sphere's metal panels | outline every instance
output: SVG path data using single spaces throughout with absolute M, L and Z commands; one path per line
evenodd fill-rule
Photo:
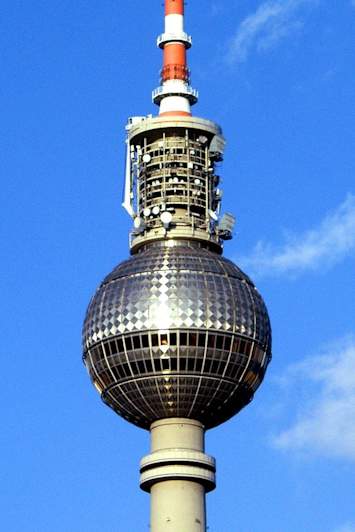
M 148 428 L 153 421 L 167 417 L 187 417 L 199 420 L 209 429 L 235 414 L 249 402 L 262 380 L 271 355 L 271 333 L 269 320 L 265 304 L 250 279 L 230 261 L 191 242 L 168 242 L 152 245 L 115 268 L 99 287 L 88 308 L 83 331 L 84 359 L 91 376 L 104 401 L 119 414 L 141 427 Z

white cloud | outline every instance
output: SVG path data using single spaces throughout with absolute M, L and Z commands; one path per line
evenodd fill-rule
M 355 461 L 355 336 L 350 336 L 335 343 L 327 350 L 319 355 L 306 359 L 300 363 L 289 367 L 283 378 L 283 384 L 287 384 L 288 393 L 292 396 L 292 391 L 297 394 L 298 406 L 297 417 L 289 427 L 281 431 L 273 439 L 273 444 L 280 449 L 297 451 L 324 456 L 343 458 Z
M 302 26 L 302 20 L 299 15 L 300 8 L 317 3 L 317 0 L 267 0 L 261 4 L 255 12 L 244 19 L 240 24 L 233 38 L 230 43 L 227 56 L 230 62 L 241 62 L 246 60 L 250 52 L 254 49 L 260 51 L 271 48 L 284 38 L 297 29 Z
M 355 251 L 355 195 L 350 194 L 344 202 L 333 212 L 327 215 L 316 228 L 299 235 L 288 235 L 285 243 L 277 248 L 263 242 L 258 242 L 253 251 L 249 256 L 238 259 L 243 268 L 250 270 L 250 273 L 260 277 L 265 276 L 284 274 L 296 275 L 308 270 L 316 270 L 320 267 L 329 267 L 341 261 Z

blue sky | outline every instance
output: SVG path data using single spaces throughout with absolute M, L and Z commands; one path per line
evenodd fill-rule
M 355 192 L 355 80 L 355 4 L 349 0 L 211 0 L 189 0 L 187 7 L 187 27 L 195 42 L 189 55 L 193 84 L 200 92 L 200 101 L 193 113 L 219 122 L 229 143 L 223 166 L 224 210 L 234 212 L 238 220 L 234 241 L 225 245 L 225 253 L 251 274 L 269 307 L 274 333 L 273 362 L 253 403 L 234 419 L 207 434 L 207 451 L 217 457 L 218 487 L 208 498 L 208 532 L 355 532 L 355 324 L 354 320 Z M 81 363 L 81 325 L 88 300 L 103 277 L 128 254 L 129 220 L 120 207 L 124 162 L 124 127 L 128 116 L 154 112 L 149 92 L 157 86 L 161 58 L 154 39 L 162 30 L 162 1 L 36 1 L 2 0 L 0 107 L 2 122 L 0 171 L 2 186 L 1 260 L 2 326 L 2 427 L 0 435 L 2 487 L 0 496 L 2 527 L 10 532 L 80 532 L 148 530 L 150 498 L 138 489 L 138 460 L 148 452 L 148 434 L 123 421 L 102 405 Z

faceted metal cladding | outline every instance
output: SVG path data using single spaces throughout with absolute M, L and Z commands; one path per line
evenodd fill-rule
M 169 417 L 191 418 L 202 422 L 207 429 L 216 426 L 232 416 L 249 403 L 262 380 L 271 356 L 271 332 L 267 310 L 261 297 L 250 279 L 230 261 L 194 242 L 180 240 L 164 240 L 141 248 L 139 252 L 115 268 L 99 287 L 88 308 L 83 330 L 84 360 L 93 381 L 107 404 L 123 417 L 141 427 L 148 428 L 154 421 Z

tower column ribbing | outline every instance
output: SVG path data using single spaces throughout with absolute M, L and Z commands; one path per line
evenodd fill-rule
M 204 428 L 201 422 L 185 418 L 170 418 L 155 422 L 151 426 L 151 454 L 143 458 L 141 462 L 141 488 L 151 494 L 151 532 L 206 532 L 206 517 L 205 494 L 215 488 L 215 460 L 204 453 Z

